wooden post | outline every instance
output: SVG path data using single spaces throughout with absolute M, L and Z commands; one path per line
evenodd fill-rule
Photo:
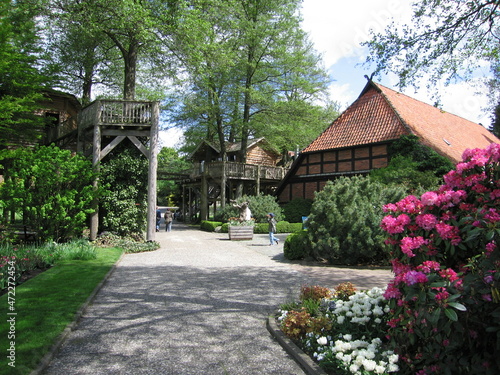
M 92 163 L 94 171 L 98 173 L 100 168 L 101 137 L 100 116 L 100 102 L 96 101 L 96 107 L 95 120 L 93 138 L 93 152 Z M 95 241 L 97 237 L 98 230 L 99 224 L 99 202 L 97 198 L 95 198 L 92 204 L 93 212 L 90 218 L 90 241 Z M 93 183 L 93 188 L 96 189 L 98 188 L 99 179 L 97 176 Z
M 159 114 L 159 103 L 154 101 L 152 108 L 152 123 L 150 131 L 149 163 L 148 176 L 148 196 L 147 219 L 147 230 L 146 241 L 155 241 L 156 223 L 157 188 L 157 170 L 158 136 Z
M 184 183 L 182 186 L 182 206 L 181 210 L 182 216 L 182 221 L 185 222 L 186 222 L 186 187 Z
M 259 164 L 257 167 L 256 185 L 256 195 L 258 196 L 260 193 L 260 181 L 261 171 L 261 167 Z
M 205 167 L 202 172 L 201 179 L 201 187 L 200 208 L 200 220 L 207 220 L 208 218 L 208 187 L 207 170 Z
M 192 187 L 189 187 L 189 200 L 188 205 L 189 203 L 188 212 L 188 221 L 186 222 L 191 222 L 192 214 L 192 204 L 193 206 L 192 199 Z
M 220 193 L 221 201 L 221 209 L 224 209 L 226 202 L 227 198 L 226 197 L 226 162 L 225 157 L 222 162 L 221 182 L 221 187 L 220 185 L 221 191 L 221 195 Z

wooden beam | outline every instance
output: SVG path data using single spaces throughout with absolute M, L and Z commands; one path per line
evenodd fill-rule
M 150 135 L 150 130 L 138 130 L 116 129 L 105 129 L 101 132 L 103 136 L 130 136 L 145 137 L 149 137 Z
M 144 145 L 134 136 L 128 136 L 128 137 L 139 150 L 149 159 L 149 153 L 150 153 Z M 152 127 L 151 128 L 151 133 L 153 133 L 154 126 Z M 151 138 L 150 141 L 151 143 Z M 156 131 L 157 133 L 157 130 Z
M 101 160 L 111 151 L 125 138 L 124 136 L 120 136 L 115 138 L 101 151 L 100 160 Z

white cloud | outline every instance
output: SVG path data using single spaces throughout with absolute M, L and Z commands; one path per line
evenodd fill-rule
M 342 109 L 351 104 L 359 95 L 366 82 L 364 75 L 370 75 L 369 67 L 360 67 L 365 60 L 367 50 L 359 44 L 372 38 L 369 30 L 382 33 L 393 20 L 396 24 L 410 24 L 412 13 L 411 1 L 405 0 L 367 0 L 347 1 L 321 0 L 304 0 L 302 12 L 304 20 L 302 25 L 304 30 L 309 33 L 317 51 L 322 53 L 325 65 L 334 81 L 330 86 L 331 98 L 341 104 Z M 469 83 L 462 82 L 446 86 L 440 84 L 438 88 L 441 99 L 442 108 L 449 112 L 486 126 L 490 124 L 490 115 L 487 111 L 487 99 L 485 95 L 476 95 L 476 89 Z M 432 105 L 431 93 L 425 87 L 424 82 L 416 94 L 413 89 L 408 89 L 403 92 L 407 95 Z M 397 80 L 394 75 L 389 74 L 381 79 L 380 83 L 390 88 L 397 90 L 396 84 Z
M 164 147 L 177 148 L 179 145 L 182 139 L 183 135 L 183 131 L 179 128 L 169 128 L 171 129 L 159 131 L 159 134 L 160 148 Z
M 392 19 L 404 22 L 410 17 L 410 3 L 406 0 L 368 0 L 346 1 L 318 0 L 304 0 L 302 11 L 304 20 L 302 25 L 304 30 L 309 33 L 318 52 L 322 53 L 327 66 L 334 64 L 344 57 L 359 56 L 363 54 L 360 44 L 370 39 L 370 30 L 377 32 L 383 32 Z

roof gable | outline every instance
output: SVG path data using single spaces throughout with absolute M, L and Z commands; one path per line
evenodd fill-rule
M 468 148 L 485 148 L 491 143 L 500 143 L 499 139 L 482 126 L 405 95 L 373 82 L 369 81 L 356 101 L 345 111 L 315 140 L 303 150 L 304 153 L 321 151 L 331 149 L 351 147 L 360 145 L 394 140 L 405 134 L 413 134 L 419 137 L 422 143 L 430 147 L 440 154 L 455 162 L 462 160 L 462 153 Z
M 378 84 L 374 84 L 379 88 L 381 92 L 391 104 L 403 121 L 422 142 L 433 149 L 437 152 L 455 162 L 461 161 L 463 152 L 467 149 L 478 148 L 485 148 L 492 143 L 499 143 L 500 140 L 484 127 L 480 125 L 422 102 Z
M 402 135 L 409 133 L 409 130 L 405 128 L 404 124 L 377 88 L 370 88 L 365 92 L 346 110 L 315 140 L 307 147 L 302 152 L 311 152 L 330 149 L 349 147 L 370 143 L 374 143 L 397 139 Z

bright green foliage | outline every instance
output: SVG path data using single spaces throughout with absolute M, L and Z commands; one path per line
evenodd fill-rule
M 298 223 L 290 223 L 286 221 L 281 221 L 277 222 L 276 227 L 277 233 L 291 233 L 298 232 L 302 230 L 302 224 Z M 258 233 L 262 234 L 265 233 L 269 233 L 269 225 L 266 221 L 265 223 L 259 223 L 255 224 L 254 229 L 254 233 Z
M 416 162 L 416 166 L 417 170 L 423 172 L 428 171 L 432 171 L 436 176 L 440 178 L 454 167 L 453 163 L 445 157 L 440 155 L 429 147 L 422 144 L 417 136 L 413 135 L 404 135 L 390 145 L 388 151 L 390 158 L 400 155 L 410 158 L 412 161 Z
M 296 198 L 283 206 L 283 213 L 286 220 L 292 223 L 302 223 L 302 217 L 307 216 L 310 214 L 311 209 L 313 201 L 309 199 Z
M 158 154 L 158 175 L 161 176 L 162 172 L 167 173 L 180 173 L 191 168 L 191 164 L 181 157 L 178 152 L 173 148 L 167 147 L 163 147 Z M 179 205 L 182 201 L 181 195 L 182 191 L 181 186 L 178 182 L 179 181 L 162 179 L 163 180 L 158 180 L 158 188 L 157 201 L 159 205 L 174 206 Z
M 6 0 L 0 0 L 0 145 L 10 144 L 21 139 L 30 141 L 36 138 L 39 133 L 33 130 L 38 126 L 43 125 L 43 118 L 32 114 L 36 108 L 36 100 L 41 98 L 40 89 L 47 80 L 37 69 L 37 60 L 35 56 L 36 48 L 36 40 L 34 22 L 24 2 L 13 2 Z
M 15 151 L 4 153 L 3 158 L 9 158 L 12 164 L 7 170 L 5 183 L 0 186 L 0 195 L 6 209 L 23 214 L 23 223 L 38 232 L 39 238 L 43 241 L 53 240 L 57 242 L 80 236 L 85 227 L 87 215 L 91 213 L 91 202 L 97 193 L 91 186 L 95 176 L 90 162 L 82 156 L 72 155 L 70 151 L 60 149 L 54 146 L 31 149 L 19 149 Z
M 388 151 L 390 157 L 390 161 L 387 167 L 371 171 L 370 176 L 373 180 L 386 184 L 398 184 L 404 186 L 409 194 L 420 194 L 428 190 L 437 188 L 441 182 L 442 176 L 453 168 L 453 164 L 446 158 L 438 154 L 430 148 L 420 143 L 418 137 L 411 135 L 401 137 L 390 146 Z
M 419 164 L 408 157 L 398 155 L 392 159 L 387 167 L 373 170 L 369 173 L 372 180 L 385 184 L 397 184 L 403 186 L 409 194 L 417 194 L 425 192 L 428 189 L 434 189 L 438 187 L 440 179 L 436 176 L 433 171 L 419 171 L 417 168 Z
M 101 200 L 102 226 L 101 230 L 106 230 L 120 235 L 139 234 L 144 232 L 146 224 L 147 206 L 147 196 L 148 162 L 146 158 L 135 149 L 127 149 L 101 165 L 101 182 L 106 188 L 106 192 Z
M 284 243 L 284 255 L 286 259 L 293 260 L 303 259 L 309 256 L 310 250 L 310 245 L 306 229 L 299 232 L 292 233 L 287 237 Z
M 324 189 L 316 195 L 308 221 L 309 237 L 312 248 L 312 256 L 318 259 L 326 259 L 332 264 L 387 263 L 385 236 L 380 227 L 380 221 L 383 216 L 382 207 L 385 203 L 394 202 L 405 195 L 405 190 L 399 186 L 390 187 L 372 181 L 367 177 L 356 176 L 351 178 L 342 177 L 333 182 L 328 182 Z

